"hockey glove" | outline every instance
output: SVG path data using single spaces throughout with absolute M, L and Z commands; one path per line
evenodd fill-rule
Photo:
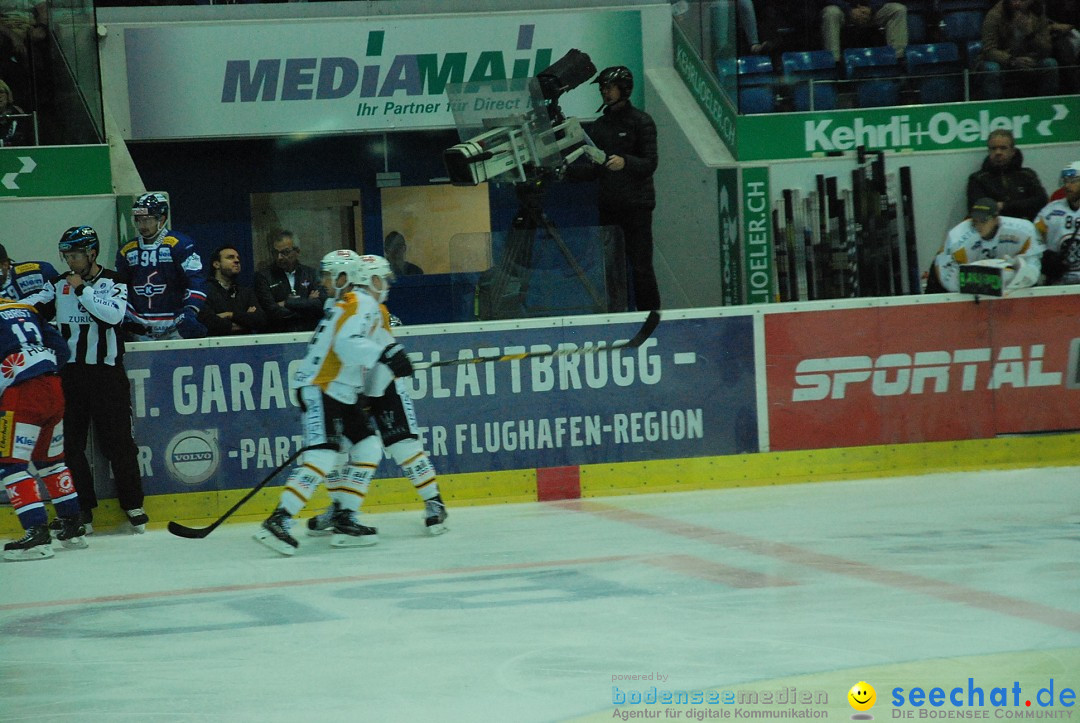
M 197 338 L 202 338 L 207 336 L 207 327 L 198 320 L 198 313 L 195 307 L 187 306 L 181 314 L 176 317 L 176 327 L 177 331 L 181 337 L 186 339 Z
M 395 343 L 386 347 L 380 356 L 379 361 L 387 366 L 393 373 L 395 377 L 408 377 L 413 375 L 413 367 L 404 349 L 400 344 Z

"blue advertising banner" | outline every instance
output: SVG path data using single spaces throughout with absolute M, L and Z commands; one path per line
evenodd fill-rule
M 426 446 L 441 474 L 722 455 L 758 451 L 752 319 L 748 314 L 718 317 L 663 320 L 651 338 L 638 349 L 454 366 L 418 371 L 409 382 Z M 276 343 L 266 336 L 239 346 L 181 343 L 174 349 L 133 344 L 125 359 L 132 390 L 135 429 L 147 494 L 158 494 L 245 488 L 260 480 L 301 445 L 297 410 L 290 400 L 287 382 L 292 366 L 305 350 L 303 342 Z M 632 337 L 641 321 L 591 324 L 579 322 L 550 328 L 514 328 L 402 334 L 402 340 L 414 361 L 433 361 L 570 348 L 593 349 Z M 388 459 L 377 474 L 383 477 L 402 476 Z

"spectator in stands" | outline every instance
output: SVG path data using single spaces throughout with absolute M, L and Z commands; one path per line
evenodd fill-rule
M 232 246 L 226 245 L 215 250 L 211 257 L 211 272 L 208 278 L 206 302 L 199 316 L 200 322 L 206 326 L 210 337 L 262 332 L 267 328 L 266 314 L 257 301 L 252 288 L 239 286 L 238 279 L 241 269 L 241 264 L 238 250 Z
M 7 83 L 0 79 L 0 147 L 34 145 L 33 132 L 31 119 L 19 106 L 15 105 L 13 94 Z
M 990 198 L 980 198 L 971 205 L 969 217 L 949 231 L 944 247 L 935 259 L 933 271 L 937 282 L 945 291 L 956 292 L 960 291 L 960 265 L 996 260 L 996 265 L 1004 270 L 1003 285 L 1005 292 L 1032 286 L 1038 282 L 1041 272 L 1041 259 L 1044 249 L 1034 223 L 1025 219 L 1000 215 L 997 202 Z
M 292 231 L 281 231 L 272 245 L 272 261 L 268 269 L 255 275 L 255 292 L 258 302 L 266 314 L 269 322 L 269 331 L 282 332 L 313 331 L 321 318 L 327 293 L 320 282 L 317 270 L 300 263 L 300 248 Z
M 409 275 L 420 275 L 424 273 L 422 268 L 406 260 L 407 248 L 406 239 L 400 232 L 392 231 L 384 239 L 384 256 L 390 263 L 394 273 L 397 278 Z
M 1080 160 L 1065 166 L 1061 174 L 1062 190 L 1066 193 L 1062 198 L 1052 201 L 1040 211 L 1035 222 L 1036 229 L 1040 232 L 1047 249 L 1043 255 L 1043 268 L 1047 284 L 1080 284 Z
M 1013 97 L 1031 95 L 1029 89 L 1034 88 L 1038 95 L 1054 95 L 1059 91 L 1058 62 L 1052 57 L 1053 47 L 1049 21 L 1042 0 L 1000 0 L 986 13 L 981 34 L 982 48 L 978 69 L 982 72 L 982 88 L 984 96 L 990 99 L 1001 98 L 1006 88 Z
M 883 41 L 895 50 L 898 59 L 903 58 L 908 43 L 907 8 L 902 2 L 885 2 L 881 0 L 854 0 L 850 3 L 843 0 L 824 0 L 821 15 L 821 24 L 823 47 L 831 52 L 839 63 L 842 48 L 880 46 Z
M 1063 93 L 1080 93 L 1080 43 L 1080 0 L 1046 0 L 1046 13 L 1049 20 L 1053 46 L 1053 54 L 1059 65 L 1060 79 Z
M 998 128 L 990 133 L 987 141 L 988 154 L 980 170 L 969 176 L 967 187 L 967 200 L 970 207 L 978 198 L 989 197 L 997 201 L 999 214 L 1031 220 L 1047 202 L 1047 194 L 1037 174 L 1031 169 L 1023 167 L 1023 153 L 1016 147 L 1013 132 Z

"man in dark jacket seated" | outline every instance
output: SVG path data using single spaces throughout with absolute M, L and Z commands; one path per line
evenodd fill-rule
M 213 252 L 211 259 L 211 275 L 208 279 L 206 302 L 199 314 L 199 321 L 208 328 L 208 336 L 222 336 L 260 332 L 266 329 L 266 315 L 257 302 L 253 289 L 239 286 L 237 282 L 241 267 L 238 250 L 230 246 L 222 246 Z
M 269 332 L 294 332 L 314 330 L 322 316 L 326 293 L 321 284 L 316 270 L 299 262 L 300 249 L 292 232 L 281 231 L 272 246 L 273 261 L 268 269 L 255 274 L 255 295 L 269 322 Z
M 970 175 L 967 187 L 968 208 L 980 198 L 989 197 L 997 202 L 1000 215 L 1033 220 L 1048 201 L 1047 194 L 1036 172 L 1023 166 L 1023 155 L 1015 144 L 1015 138 L 1011 130 L 997 129 L 990 133 L 987 140 L 988 154 L 980 170 Z

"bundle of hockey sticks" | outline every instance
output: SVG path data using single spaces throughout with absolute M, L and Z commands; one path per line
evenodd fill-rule
M 443 360 L 432 362 L 422 362 L 413 364 L 414 370 L 424 370 L 429 368 L 519 360 L 543 357 L 558 357 L 579 354 L 590 354 L 639 347 L 650 338 L 660 321 L 660 314 L 656 311 L 650 311 L 641 327 L 631 339 L 614 343 L 609 346 L 590 346 L 579 348 L 563 348 L 547 351 L 541 351 L 495 356 L 484 356 L 461 359 Z M 320 449 L 337 449 L 336 443 L 328 442 L 320 444 L 303 447 L 295 452 L 277 467 L 215 521 L 206 527 L 200 528 L 189 527 L 174 521 L 168 522 L 168 529 L 172 534 L 189 539 L 200 539 L 205 538 L 286 468 L 290 466 L 306 451 Z
M 859 146 L 856 167 L 852 171 L 850 189 L 840 189 L 837 176 L 816 175 L 815 190 L 806 195 L 798 188 L 783 189 L 781 197 L 774 202 L 773 216 L 777 301 L 791 301 L 913 294 L 921 293 L 921 271 L 918 264 L 910 166 L 899 168 L 899 178 L 885 172 L 884 152 L 869 153 Z

